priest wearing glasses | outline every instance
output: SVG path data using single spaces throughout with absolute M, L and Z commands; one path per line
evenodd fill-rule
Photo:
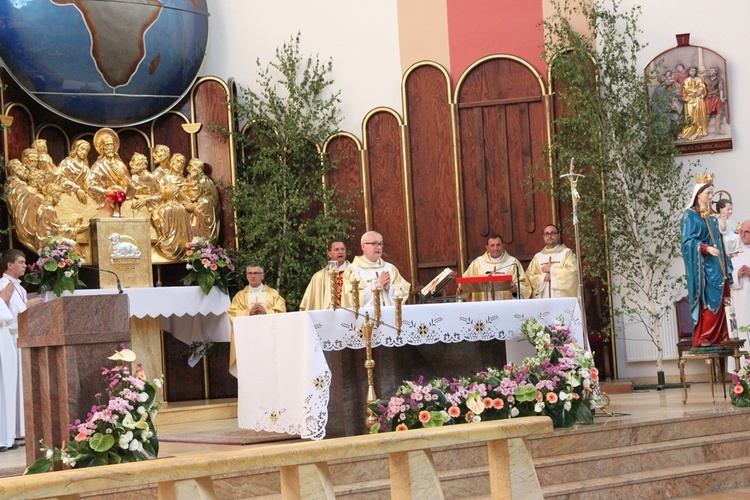
M 407 297 L 410 289 L 410 283 L 403 278 L 395 266 L 386 262 L 381 258 L 383 251 L 383 238 L 381 234 L 374 231 L 369 231 L 361 236 L 361 246 L 363 255 L 355 257 L 351 265 L 346 268 L 343 277 L 342 305 L 349 308 L 353 307 L 352 291 L 354 286 L 354 280 L 358 281 L 359 303 L 361 307 L 374 306 L 374 300 L 372 291 L 374 287 L 379 287 L 381 291 L 381 305 L 386 306 L 394 305 L 393 297 L 398 289 L 403 297 Z

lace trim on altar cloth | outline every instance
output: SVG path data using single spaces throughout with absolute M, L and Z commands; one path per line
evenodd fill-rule
M 509 340 L 521 336 L 520 326 L 526 318 L 523 314 L 516 314 L 511 318 L 493 314 L 484 313 L 475 315 L 426 317 L 413 320 L 404 318 L 400 335 L 385 326 L 373 330 L 372 346 L 397 347 L 407 345 L 418 345 L 440 343 L 455 343 L 467 341 Z M 323 350 L 332 351 L 347 349 L 360 349 L 365 347 L 362 324 L 364 320 L 360 319 L 339 323 L 336 328 L 339 336 L 333 339 L 321 339 Z M 566 324 L 580 326 L 580 319 L 573 310 L 564 310 Z M 538 313 L 540 321 L 551 322 L 555 317 L 549 318 L 550 313 Z M 320 333 L 326 325 L 316 322 L 315 328 Z
M 330 371 L 326 370 L 309 380 L 307 384 L 308 393 L 305 398 L 301 416 L 297 418 L 290 418 L 287 414 L 287 408 L 270 408 L 263 405 L 258 405 L 263 413 L 252 425 L 252 429 L 256 431 L 265 431 L 298 435 L 303 439 L 320 440 L 325 437 L 325 429 L 328 419 L 328 407 L 331 376 Z

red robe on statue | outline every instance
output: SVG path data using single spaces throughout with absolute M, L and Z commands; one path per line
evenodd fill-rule
M 721 345 L 728 340 L 728 329 L 727 325 L 725 307 L 721 306 L 715 314 L 701 302 L 698 321 L 695 327 L 693 338 L 693 347 L 699 347 L 707 345 Z M 725 281 L 722 297 L 730 297 L 730 291 L 729 282 Z

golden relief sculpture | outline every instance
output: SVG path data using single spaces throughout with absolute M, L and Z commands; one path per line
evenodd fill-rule
M 43 246 L 50 236 L 59 235 L 75 240 L 83 256 L 91 260 L 92 250 L 90 228 L 90 220 L 117 216 L 118 211 L 122 216 L 150 220 L 151 259 L 152 263 L 166 263 L 184 260 L 187 243 L 196 235 L 216 243 L 219 232 L 219 201 L 216 186 L 204 171 L 204 163 L 196 157 L 188 161 L 184 155 L 177 153 L 173 155 L 166 145 L 156 145 L 152 151 L 153 171 L 149 171 L 148 156 L 134 152 L 127 166 L 119 154 L 120 138 L 114 130 L 104 127 L 94 134 L 93 145 L 99 156 L 89 167 L 88 156 L 92 145 L 81 139 L 74 142 L 68 155 L 57 165 L 48 153 L 46 141 L 40 138 L 22 152 L 21 159 L 12 159 L 7 163 L 5 188 L 15 236 L 25 246 L 34 251 Z M 125 200 L 117 211 L 112 204 L 124 196 Z M 113 245 L 127 246 L 124 241 L 112 241 Z

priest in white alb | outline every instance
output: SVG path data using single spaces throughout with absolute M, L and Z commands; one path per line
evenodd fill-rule
M 337 306 L 341 305 L 343 286 L 343 278 L 344 272 L 350 263 L 346 259 L 347 250 L 343 240 L 332 240 L 329 244 L 327 255 L 329 259 L 329 265 L 315 273 L 308 285 L 299 306 L 300 311 L 332 309 L 332 284 L 329 266 L 335 263 L 336 269 L 337 295 Z
M 733 300 L 738 327 L 745 326 L 750 326 L 750 220 L 746 220 L 740 224 L 740 235 L 743 251 L 737 254 L 731 259 L 733 267 L 733 283 L 731 286 L 731 296 Z M 734 360 L 730 356 L 728 359 L 728 368 L 733 369 Z M 748 340 L 748 333 L 740 333 L 740 339 Z M 746 343 L 744 350 L 747 350 L 748 344 Z
M 533 298 L 547 298 L 576 297 L 578 288 L 578 274 L 577 259 L 575 253 L 564 244 L 560 243 L 560 232 L 557 226 L 549 223 L 543 230 L 543 236 L 545 247 L 537 253 L 530 263 L 526 271 L 533 290 Z
M 381 234 L 374 231 L 367 231 L 361 238 L 362 256 L 357 256 L 344 272 L 343 279 L 342 306 L 350 308 L 354 306 L 353 299 L 354 281 L 356 277 L 359 295 L 359 304 L 361 308 L 374 305 L 373 287 L 379 287 L 381 291 L 381 305 L 386 306 L 395 305 L 393 300 L 396 290 L 400 290 L 403 297 L 408 297 L 411 285 L 400 274 L 397 268 L 393 265 L 384 261 L 381 257 L 383 252 L 383 238 Z
M 504 243 L 502 238 L 499 234 L 493 233 L 486 238 L 486 252 L 473 261 L 463 274 L 463 277 L 509 275 L 511 279 L 511 284 L 508 290 L 498 290 L 499 285 L 493 284 L 490 294 L 490 300 L 503 300 L 512 298 L 512 294 L 517 294 L 519 282 L 523 298 L 530 298 L 531 288 L 527 277 L 519 261 L 504 250 Z M 474 292 L 468 297 L 472 301 L 485 301 L 485 294 L 481 292 Z

